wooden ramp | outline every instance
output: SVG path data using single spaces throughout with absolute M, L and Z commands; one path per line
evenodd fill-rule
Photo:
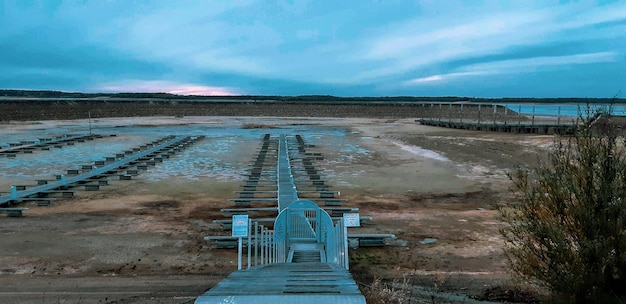
M 196 304 L 230 303 L 234 304 L 247 303 L 277 303 L 320 304 L 325 303 L 366 304 L 365 300 L 348 270 L 333 264 L 315 263 L 286 263 L 272 264 L 247 270 L 242 270 L 231 273 L 227 278 L 195 300 Z

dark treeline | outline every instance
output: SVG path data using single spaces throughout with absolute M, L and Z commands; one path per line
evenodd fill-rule
M 574 103 L 578 104 L 583 103 L 626 103 L 626 99 L 622 98 L 502 98 L 483 98 L 450 96 L 432 97 L 408 96 L 362 97 L 340 97 L 328 95 L 273 96 L 269 95 L 249 95 L 227 96 L 210 96 L 178 95 L 166 93 L 93 93 L 69 92 L 42 90 L 0 90 L 0 97 L 33 98 L 81 98 L 85 99 L 98 98 L 145 99 L 183 100 L 206 101 L 260 101 L 283 102 L 322 102 L 326 103 L 339 102 L 347 102 L 351 103 L 355 102 L 396 103 L 401 102 L 405 103 L 422 102 L 465 102 L 488 103 L 500 102 L 503 103 Z

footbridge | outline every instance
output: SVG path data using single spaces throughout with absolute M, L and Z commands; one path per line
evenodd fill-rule
M 270 187 L 273 182 L 277 192 L 277 207 L 263 207 L 269 210 L 273 209 L 279 212 L 273 224 L 273 229 L 260 225 L 258 221 L 250 221 L 247 236 L 247 269 L 235 271 L 207 292 L 196 299 L 196 304 L 223 303 L 296 303 L 301 304 L 316 303 L 365 303 L 365 299 L 359 290 L 348 270 L 348 247 L 347 230 L 342 219 L 335 220 L 312 200 L 300 198 L 298 190 L 299 178 L 295 176 L 296 167 L 291 165 L 292 160 L 300 158 L 303 151 L 290 150 L 289 145 L 290 138 L 285 135 L 280 135 L 278 141 L 278 152 L 275 156 L 262 153 L 255 164 L 260 165 L 267 160 L 275 160 L 276 168 L 274 172 L 263 169 L 252 169 L 257 177 L 263 175 L 268 178 L 261 183 L 260 178 L 252 178 L 245 184 L 256 190 L 260 185 Z M 309 169 L 307 181 L 319 181 L 319 175 Z M 313 182 L 320 189 L 327 190 L 323 183 Z M 266 146 L 274 144 L 266 135 Z

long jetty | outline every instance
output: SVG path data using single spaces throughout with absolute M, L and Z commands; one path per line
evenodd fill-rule
M 578 126 L 574 124 L 550 123 L 520 123 L 494 122 L 486 121 L 486 122 L 462 120 L 457 121 L 433 119 L 420 119 L 415 121 L 423 125 L 448 128 L 481 131 L 513 133 L 530 134 L 561 134 L 559 135 L 573 134 Z
M 71 170 L 70 172 L 75 174 L 57 176 L 57 180 L 53 182 L 41 181 L 40 185 L 29 188 L 22 187 L 19 191 L 17 186 L 12 186 L 10 193 L 0 197 L 0 207 L 2 207 L 24 201 L 51 201 L 47 194 L 58 192 L 66 192 L 69 188 L 89 183 L 109 176 L 118 174 L 118 171 L 126 168 L 141 161 L 149 162 L 155 164 L 157 159 L 162 161 L 162 157 L 168 157 L 172 154 L 203 138 L 203 136 L 169 136 L 138 148 L 121 153 L 104 161 L 96 161 L 94 166 L 86 166 L 85 171 L 81 174 L 79 170 Z M 129 179 L 130 175 L 119 175 L 120 179 Z
M 200 304 L 227 303 L 293 303 L 306 304 L 333 303 L 364 304 L 365 300 L 348 270 L 348 247 L 347 230 L 342 219 L 335 222 L 326 211 L 310 200 L 302 199 L 298 196 L 296 172 L 291 160 L 302 158 L 298 150 L 290 150 L 287 136 L 280 134 L 277 155 L 268 155 L 268 149 L 273 144 L 268 135 L 264 139 L 264 143 L 249 179 L 245 184 L 253 192 L 258 185 L 269 186 L 273 183 L 277 189 L 277 207 L 265 207 L 280 211 L 274 222 L 273 230 L 251 219 L 247 239 L 248 269 L 235 271 L 211 289 L 196 299 L 195 303 Z M 269 159 L 275 161 L 276 170 L 265 170 L 262 165 Z M 307 181 L 319 180 L 317 171 L 314 178 Z M 261 176 L 268 179 L 261 182 Z
M 22 141 L 15 143 L 10 143 L 4 144 L 5 148 L 0 146 L 0 156 L 5 156 L 9 158 L 14 158 L 18 153 L 29 154 L 36 150 L 50 150 L 50 147 L 61 148 L 65 145 L 72 145 L 77 142 L 83 142 L 105 137 L 105 135 L 97 134 L 83 134 L 73 135 L 68 134 L 49 138 L 39 138 L 38 140 Z M 116 135 L 107 135 L 111 137 Z
M 234 203 L 234 207 L 220 209 L 224 213 L 229 215 L 238 214 L 249 214 L 253 216 L 262 215 L 253 219 L 255 223 L 266 225 L 275 221 L 275 217 L 269 217 L 285 209 L 286 201 L 292 201 L 296 198 L 303 198 L 317 203 L 323 209 L 330 214 L 333 221 L 342 220 L 345 213 L 359 213 L 359 208 L 342 205 L 348 200 L 340 197 L 340 192 L 333 189 L 323 177 L 323 170 L 315 166 L 316 161 L 323 160 L 324 156 L 320 153 L 309 150 L 313 145 L 306 144 L 301 135 L 286 136 L 282 142 L 277 137 L 266 134 L 263 138 L 254 160 L 250 163 L 251 168 L 245 176 L 247 178 L 241 185 L 242 191 L 235 191 L 238 197 L 228 200 Z M 347 234 L 352 247 L 362 247 L 386 246 L 390 240 L 397 238 L 394 234 Z M 236 248 L 238 239 L 231 236 L 208 236 L 204 239 L 216 243 L 217 248 Z M 232 218 L 212 220 L 228 230 L 232 229 Z M 359 216 L 361 222 L 371 221 L 373 217 L 365 216 Z M 279 175 L 284 182 L 278 183 Z M 279 171 L 281 167 L 291 169 Z M 282 166 L 277 166 L 280 161 Z

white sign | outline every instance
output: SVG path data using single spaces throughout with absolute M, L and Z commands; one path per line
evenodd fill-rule
M 343 216 L 344 222 L 344 226 L 349 227 L 359 227 L 360 225 L 360 220 L 359 213 L 344 213 Z
M 235 237 L 244 237 L 248 236 L 248 215 L 233 215 L 232 220 L 232 236 Z

